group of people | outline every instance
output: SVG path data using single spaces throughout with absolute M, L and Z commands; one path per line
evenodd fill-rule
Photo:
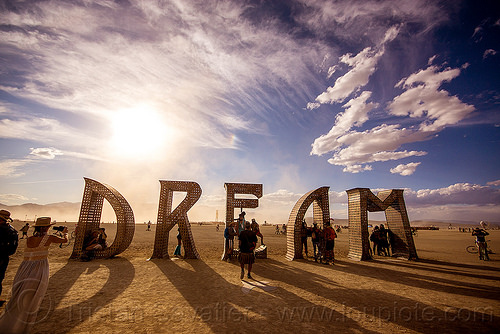
M 370 241 L 373 243 L 372 254 L 376 254 L 379 256 L 391 256 L 390 247 L 393 243 L 393 234 L 390 229 L 386 229 L 382 223 L 380 226 L 375 226 L 370 236 Z
M 258 240 L 257 237 L 259 237 L 262 245 L 264 245 L 263 238 L 259 225 L 255 219 L 252 219 L 251 222 L 245 220 L 246 213 L 242 211 L 237 219 L 233 223 L 229 224 L 224 231 L 225 245 L 225 252 L 223 258 L 225 260 L 230 261 L 234 254 L 238 253 L 238 259 L 240 263 L 241 269 L 240 279 L 243 279 L 245 274 L 244 268 L 246 263 L 248 269 L 247 274 L 247 278 L 252 279 L 251 274 L 252 266 L 255 261 L 255 254 L 254 254 Z M 235 237 L 238 237 L 238 252 L 234 249 L 234 243 Z
M 315 262 L 321 261 L 319 263 L 331 264 L 333 265 L 335 260 L 334 251 L 335 240 L 337 237 L 337 233 L 330 223 L 334 220 L 332 218 L 329 223 L 325 224 L 323 228 L 319 227 L 317 223 L 313 223 L 312 227 L 308 226 L 305 220 L 303 220 L 300 233 L 301 233 L 301 246 L 307 257 L 308 257 L 308 237 L 311 237 L 311 241 L 313 246 L 313 255 Z

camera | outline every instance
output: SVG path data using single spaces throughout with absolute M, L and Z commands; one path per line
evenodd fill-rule
M 65 226 L 54 226 L 53 229 L 57 231 L 62 232 L 65 228 Z

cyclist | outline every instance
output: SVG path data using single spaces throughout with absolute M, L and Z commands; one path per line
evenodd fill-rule
M 483 229 L 478 227 L 476 227 L 472 232 L 472 236 L 476 236 L 476 246 L 478 247 L 479 253 L 479 259 L 482 260 L 489 260 L 489 256 L 487 250 L 487 244 L 485 239 L 485 235 L 486 236 L 490 234 Z

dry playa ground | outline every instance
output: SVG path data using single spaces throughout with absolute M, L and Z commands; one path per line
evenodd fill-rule
M 257 259 L 253 271 L 253 280 L 240 280 L 239 263 L 220 261 L 223 248 L 223 231 L 217 232 L 213 225 L 192 225 L 192 230 L 196 246 L 201 256 L 201 260 L 165 259 L 147 261 L 153 250 L 155 226 L 148 232 L 145 225 L 137 225 L 133 241 L 128 249 L 116 258 L 86 262 L 68 260 L 73 246 L 62 248 L 52 246 L 49 257 L 51 277 L 48 290 L 38 316 L 34 333 L 266 333 L 285 332 L 328 333 L 336 332 L 351 333 L 478 333 L 497 332 L 500 327 L 500 254 L 492 254 L 489 262 L 479 261 L 478 256 L 466 252 L 466 246 L 473 244 L 473 236 L 456 230 L 420 231 L 415 239 L 419 260 L 414 262 L 377 256 L 373 261 L 356 262 L 348 259 L 348 231 L 340 232 L 335 247 L 336 262 L 334 266 L 316 263 L 311 259 L 286 261 L 286 236 L 274 234 L 274 226 L 263 226 L 264 241 L 268 247 L 268 259 Z M 11 259 L 4 282 L 3 299 L 8 298 L 14 275 L 22 259 L 25 240 L 21 240 L 18 251 Z M 490 231 L 488 238 L 492 250 L 500 252 L 500 231 Z M 103 224 L 112 242 L 117 225 Z M 170 235 L 171 255 L 176 244 L 174 229 Z M 70 232 L 75 224 L 69 224 Z

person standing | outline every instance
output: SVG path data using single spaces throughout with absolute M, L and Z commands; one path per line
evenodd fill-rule
M 337 236 L 335 231 L 329 223 L 328 225 L 326 225 L 324 230 L 325 246 L 325 262 L 327 265 L 330 261 L 333 266 L 334 262 L 334 243 L 335 239 Z
M 239 238 L 239 248 L 240 252 L 238 256 L 241 268 L 241 272 L 240 279 L 244 279 L 244 265 L 247 264 L 248 268 L 247 278 L 252 280 L 251 272 L 253 263 L 255 262 L 255 258 L 254 251 L 257 241 L 257 237 L 255 233 L 251 230 L 251 226 L 249 222 L 245 222 L 245 230 L 240 233 Z
M 173 255 L 177 257 L 181 257 L 181 251 L 182 237 L 180 232 L 180 228 L 178 228 L 178 232 L 176 238 L 178 243 L 174 251 L 174 253 Z
M 16 230 L 10 225 L 11 220 L 10 216 L 10 212 L 6 210 L 0 210 L 0 296 L 2 292 L 2 284 L 5 274 L 7 268 L 10 260 L 9 256 L 14 254 L 16 252 L 18 245 L 18 234 Z M 0 306 L 4 304 L 6 300 L 0 300 Z
M 30 331 L 36 321 L 38 310 L 47 290 L 49 279 L 48 248 L 53 243 L 66 243 L 68 240 L 68 231 L 66 226 L 63 230 L 63 239 L 53 235 L 48 235 L 48 230 L 53 224 L 50 217 L 41 217 L 36 220 L 34 235 L 27 238 L 23 261 L 19 266 L 13 282 L 11 298 L 7 304 L 5 311 L 0 318 L 0 333 L 26 333 Z
M 308 257 L 307 238 L 308 231 L 308 227 L 306 222 L 307 221 L 303 220 L 300 232 L 301 240 L 301 249 L 302 247 L 305 251 L 306 257 Z M 302 249 L 301 250 L 302 252 Z
M 251 225 L 251 229 L 256 235 L 256 236 L 260 237 L 261 243 L 261 245 L 264 245 L 263 240 L 263 236 L 261 232 L 260 233 L 260 229 L 259 225 L 253 217 L 252 219 Z
M 315 261 L 317 261 L 317 255 L 318 255 L 317 251 L 319 251 L 319 237 L 320 231 L 317 225 L 317 223 L 313 223 L 312 231 L 311 235 L 311 239 L 313 247 L 313 253 Z
M 485 237 L 490 234 L 483 229 L 476 227 L 472 232 L 472 236 L 476 236 L 476 244 L 478 248 L 479 254 L 479 259 L 481 260 L 485 260 L 490 261 L 487 249 L 487 244 L 485 238 Z
M 28 237 L 27 233 L 29 229 L 30 226 L 29 223 L 27 223 L 19 230 L 22 232 L 22 236 L 21 239 L 24 239 L 24 236 Z
M 243 210 L 239 215 L 238 222 L 237 220 L 238 237 L 240 233 L 245 230 L 245 214 L 246 214 Z

